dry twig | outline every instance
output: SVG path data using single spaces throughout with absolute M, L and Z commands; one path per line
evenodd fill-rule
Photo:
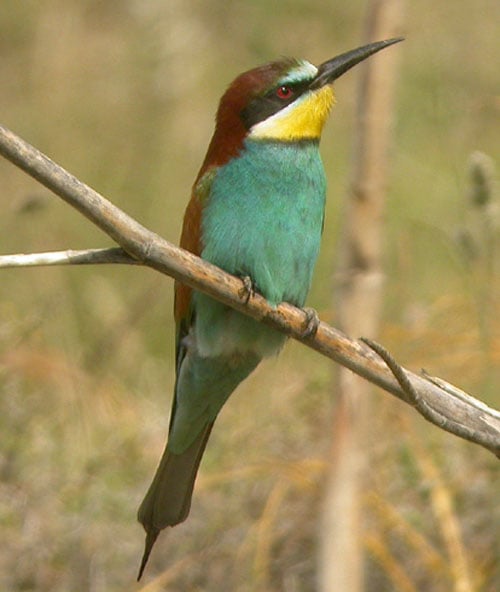
M 356 373 L 407 403 L 412 402 L 408 395 L 407 388 L 403 388 L 387 365 L 362 341 L 352 339 L 322 321 L 314 335 L 303 336 L 310 316 L 302 310 L 283 302 L 273 309 L 259 293 L 242 299 L 241 280 L 173 245 L 147 229 L 9 130 L 0 125 L 0 153 L 78 210 L 113 239 L 123 250 L 106 250 L 121 263 L 140 264 L 148 266 L 173 277 L 256 319 L 261 321 L 298 340 Z M 406 378 L 418 397 L 433 414 L 425 414 L 427 419 L 441 428 L 480 445 L 500 456 L 500 413 L 471 396 L 458 396 L 451 384 L 444 388 L 435 379 L 431 380 L 404 370 Z M 90 263 L 88 252 L 79 259 L 78 252 L 66 251 L 66 255 L 59 255 L 71 262 L 71 258 Z M 7 264 L 12 267 L 12 256 L 7 256 Z M 0 268 L 4 264 L 0 256 Z

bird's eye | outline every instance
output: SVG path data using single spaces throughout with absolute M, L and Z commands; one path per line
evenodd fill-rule
M 276 96 L 281 99 L 284 100 L 291 98 L 293 94 L 293 91 L 289 86 L 283 85 L 276 90 Z

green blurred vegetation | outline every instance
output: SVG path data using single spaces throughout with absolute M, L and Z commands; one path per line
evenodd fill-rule
M 278 359 L 267 362 L 235 394 L 218 422 L 202 468 L 189 520 L 160 539 L 148 572 L 161 575 L 151 586 L 134 584 L 144 536 L 134 517 L 164 444 L 173 379 L 172 281 L 141 269 L 97 267 L 0 271 L 0 528 L 0 589 L 12 591 L 223 590 L 254 591 L 313 590 L 319 509 L 329 443 L 332 402 L 330 362 L 294 343 Z M 319 0 L 228 2 L 214 0 L 107 0 L 30 0 L 0 3 L 1 121 L 146 225 L 176 242 L 189 190 L 209 140 L 218 97 L 236 73 L 279 55 L 297 55 L 318 63 L 359 43 L 365 2 L 330 3 Z M 407 5 L 405 43 L 391 50 L 401 52 L 401 64 L 387 223 L 387 283 L 382 342 L 411 369 L 423 367 L 498 407 L 500 340 L 498 202 L 480 206 L 471 199 L 470 154 L 479 149 L 499 163 L 500 74 L 500 6 L 496 0 L 423 1 Z M 453 548 L 445 534 L 450 523 L 458 523 L 458 541 L 477 591 L 500 590 L 498 463 L 485 451 L 432 428 L 388 395 L 376 394 L 378 414 L 373 421 L 371 474 L 367 476 L 365 537 L 369 592 L 394 590 L 440 592 L 455 589 Z M 0 160 L 0 253 L 106 246 L 110 241 L 72 210 L 8 163 Z M 348 184 L 356 74 L 337 83 L 338 104 L 322 141 L 329 183 L 329 203 L 322 256 L 309 304 L 331 319 L 331 277 L 341 201 Z

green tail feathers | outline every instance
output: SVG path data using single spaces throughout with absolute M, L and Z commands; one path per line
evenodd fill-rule
M 166 447 L 154 478 L 144 499 L 138 511 L 138 519 L 145 529 L 147 534 L 144 554 L 142 559 L 138 577 L 140 580 L 153 546 L 160 531 L 168 526 L 173 526 L 185 520 L 189 513 L 195 480 L 198 470 L 213 424 L 213 422 L 207 425 L 191 445 L 182 454 L 174 454 Z

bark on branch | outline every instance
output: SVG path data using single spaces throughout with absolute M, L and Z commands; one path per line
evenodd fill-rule
M 484 447 L 500 457 L 500 412 L 490 408 L 482 402 L 440 379 L 434 379 L 424 375 L 417 375 L 401 367 L 383 348 L 349 338 L 340 331 L 321 321 L 314 335 L 304 336 L 310 317 L 302 310 L 283 302 L 273 309 L 259 293 L 248 297 L 241 280 L 175 246 L 144 227 L 89 187 L 5 127 L 0 126 L 0 154 L 30 175 L 78 210 L 113 239 L 123 249 L 93 250 L 102 263 L 105 250 L 114 262 L 145 265 L 183 282 L 244 313 L 281 331 L 335 361 L 414 407 L 424 417 L 442 429 Z M 44 265 L 58 263 L 55 259 L 66 259 L 65 263 L 94 263 L 87 253 L 68 251 L 47 257 L 39 263 Z M 13 255 L 0 258 L 0 267 L 13 266 Z

